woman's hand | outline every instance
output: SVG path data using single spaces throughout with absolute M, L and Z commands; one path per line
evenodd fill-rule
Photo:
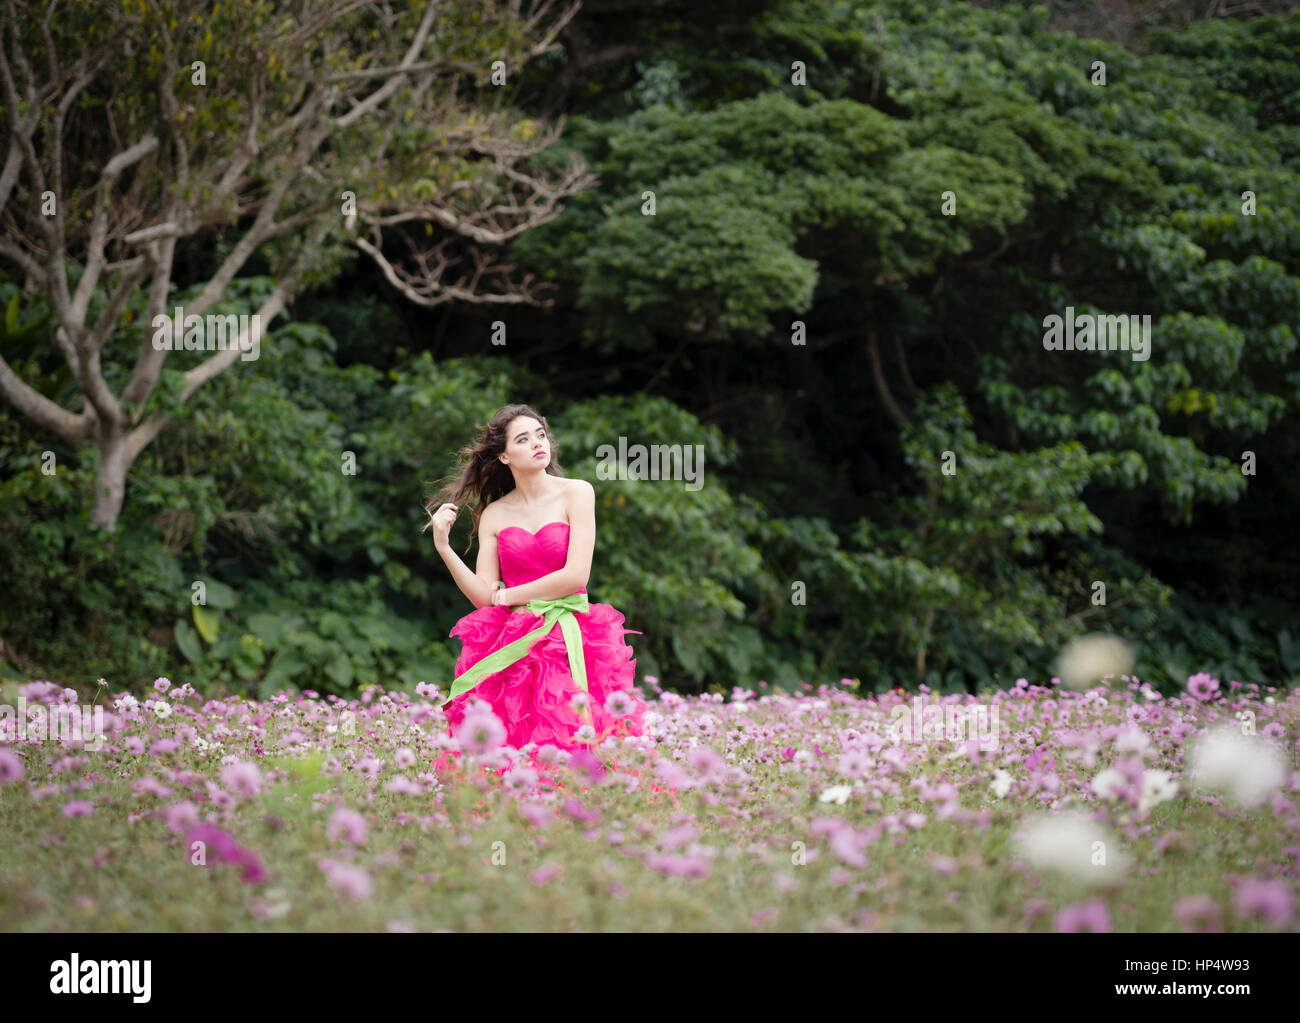
M 457 505 L 449 503 L 443 503 L 436 512 L 430 514 L 430 522 L 426 525 L 426 529 L 431 525 L 434 531 L 435 547 L 440 552 L 449 546 L 449 535 L 450 529 L 458 514 Z

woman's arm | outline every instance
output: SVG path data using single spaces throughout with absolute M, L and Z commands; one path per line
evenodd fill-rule
M 593 486 L 585 480 L 575 480 L 570 492 L 567 509 L 570 526 L 568 551 L 565 567 L 523 585 L 506 588 L 500 602 L 512 606 L 524 604 L 532 600 L 558 598 L 586 588 L 589 579 L 595 542 L 595 495 Z
M 493 592 L 499 579 L 499 567 L 495 526 L 490 523 L 487 509 L 480 518 L 479 539 L 480 543 L 475 572 L 471 572 L 449 543 L 437 549 L 459 588 L 477 609 L 491 604 Z M 490 520 L 495 522 L 495 515 Z

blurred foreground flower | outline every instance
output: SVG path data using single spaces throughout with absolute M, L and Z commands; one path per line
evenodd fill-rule
M 1069 641 L 1058 656 L 1058 673 L 1063 685 L 1072 690 L 1083 691 L 1102 684 L 1104 675 L 1116 680 L 1133 670 L 1134 658 L 1132 648 L 1121 638 L 1106 634 L 1094 633 Z
M 1089 884 L 1102 884 L 1117 880 L 1127 871 L 1129 860 L 1104 826 L 1079 813 L 1067 812 L 1062 814 L 1036 816 L 1025 822 L 1016 837 L 1020 853 L 1034 869 L 1053 871 L 1070 876 Z
M 1193 742 L 1189 751 L 1189 780 L 1199 787 L 1208 787 L 1222 791 L 1242 807 L 1256 806 L 1282 786 L 1287 776 L 1286 758 L 1265 740 L 1253 735 L 1243 734 L 1236 726 L 1224 726 L 1199 735 Z

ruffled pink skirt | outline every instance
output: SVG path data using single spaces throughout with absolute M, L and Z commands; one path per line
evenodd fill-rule
M 587 713 L 580 713 L 569 702 L 581 689 L 571 673 L 563 633 L 558 624 L 530 649 L 526 657 L 483 679 L 443 707 L 452 736 L 462 722 L 469 701 L 476 698 L 488 702 L 506 730 L 505 744 L 520 749 L 531 741 L 539 747 L 548 744 L 567 750 L 588 749 L 609 737 L 643 735 L 645 706 L 633 691 L 636 662 L 624 634 L 640 632 L 624 629 L 625 616 L 610 604 L 590 603 L 588 612 L 575 614 L 581 633 L 590 700 Z M 470 613 L 458 621 L 448 636 L 459 636 L 464 647 L 454 670 L 457 677 L 483 658 L 534 630 L 543 618 L 530 612 L 515 612 L 504 606 L 488 606 Z M 605 708 L 611 693 L 624 691 L 633 710 L 620 717 Z M 586 744 L 573 736 L 585 724 L 592 724 L 597 738 Z

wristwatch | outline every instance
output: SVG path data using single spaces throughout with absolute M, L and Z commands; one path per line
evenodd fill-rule
M 495 591 L 502 591 L 506 588 L 503 580 L 498 580 L 495 586 Z M 497 601 L 494 598 L 493 603 L 494 606 L 499 606 Z

